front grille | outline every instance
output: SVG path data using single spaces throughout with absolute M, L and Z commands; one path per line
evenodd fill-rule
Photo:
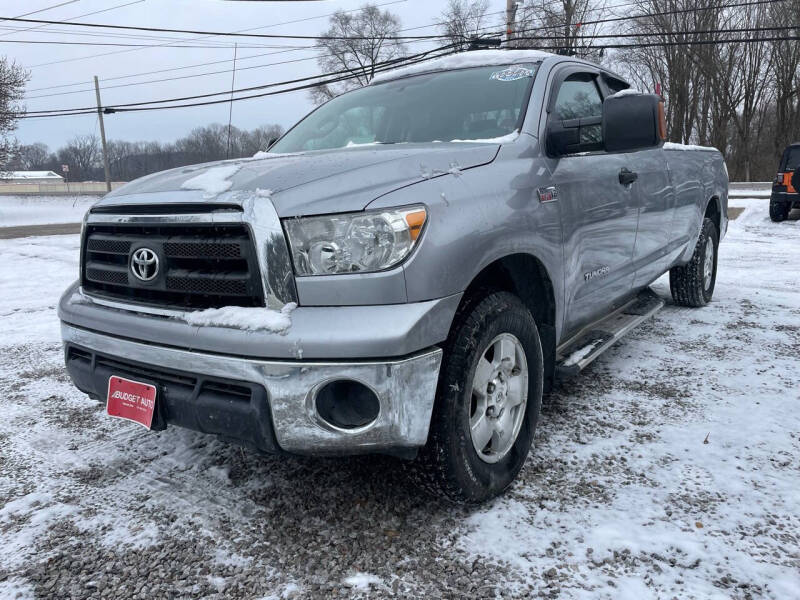
M 99 225 L 87 225 L 83 242 L 82 286 L 87 293 L 128 301 L 160 306 L 195 309 L 228 306 L 264 306 L 260 272 L 253 243 L 245 225 L 222 225 L 206 224 L 176 225 L 170 224 L 152 225 L 103 224 Z M 150 282 L 139 281 L 131 272 L 131 255 L 143 246 L 152 250 L 159 259 L 158 275 Z

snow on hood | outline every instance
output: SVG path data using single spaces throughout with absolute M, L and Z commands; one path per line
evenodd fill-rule
M 535 50 L 480 50 L 463 52 L 442 57 L 378 74 L 371 80 L 371 84 L 379 83 L 422 73 L 449 70 L 470 67 L 511 64 L 521 62 L 539 62 L 554 55 L 546 52 Z
M 204 192 L 204 197 L 208 198 L 212 198 L 228 190 L 232 187 L 233 183 L 229 178 L 233 176 L 241 167 L 241 165 L 233 164 L 216 167 L 207 170 L 196 176 L 185 181 L 181 185 L 181 189 L 190 190 L 200 190 Z
M 251 158 L 213 163 L 169 170 L 140 178 L 106 195 L 99 203 L 106 206 L 135 203 L 162 202 L 166 199 L 197 202 L 199 196 L 195 190 L 203 192 L 201 200 L 221 200 L 245 193 L 257 197 L 270 196 L 281 218 L 297 216 L 361 210 L 377 198 L 392 191 L 424 180 L 420 166 L 437 175 L 448 175 L 452 165 L 456 164 L 462 170 L 490 163 L 498 153 L 500 141 L 489 143 L 454 143 L 378 145 L 284 155 L 269 153 L 262 159 Z

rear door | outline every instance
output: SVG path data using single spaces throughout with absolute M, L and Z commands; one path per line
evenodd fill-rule
M 547 106 L 547 128 L 565 129 L 578 128 L 578 143 L 570 154 L 550 159 L 551 171 L 561 207 L 564 248 L 565 297 L 566 305 L 564 332 L 569 335 L 607 312 L 631 292 L 634 274 L 633 254 L 636 237 L 638 213 L 638 200 L 633 184 L 621 182 L 626 172 L 635 172 L 632 154 L 604 153 L 602 141 L 602 96 L 597 73 L 585 67 L 566 67 L 555 74 Z

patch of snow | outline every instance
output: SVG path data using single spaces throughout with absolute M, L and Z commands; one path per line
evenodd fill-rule
M 450 140 L 451 142 L 460 143 L 487 143 L 500 144 L 514 142 L 519 136 L 519 130 L 514 130 L 514 131 L 506 135 L 494 138 L 472 139 L 458 139 Z
M 252 157 L 252 159 L 260 159 L 269 158 L 269 154 L 265 151 L 261 151 L 256 152 Z
M 371 81 L 370 85 L 413 75 L 430 72 L 450 70 L 471 67 L 502 65 L 508 65 L 523 62 L 540 62 L 554 54 L 536 50 L 479 50 L 459 53 L 441 57 L 378 74 Z
M 671 150 L 694 151 L 717 151 L 717 149 L 713 147 L 708 147 L 696 145 L 691 145 L 668 142 L 665 142 L 663 146 L 664 150 Z
M 249 331 L 269 331 L 275 333 L 284 333 L 291 327 L 290 313 L 297 307 L 297 303 L 288 303 L 279 311 L 269 309 L 262 307 L 246 307 L 230 306 L 185 312 L 176 318 L 194 326 L 211 326 L 224 327 Z
M 273 193 L 271 189 L 263 189 L 257 188 L 256 191 L 256 196 L 262 198 L 271 199 Z
M 380 142 L 375 141 L 369 142 L 358 143 L 351 140 L 349 140 L 347 144 L 343 148 L 365 147 L 370 146 L 380 145 Z
M 638 95 L 644 93 L 635 88 L 627 88 L 616 93 L 611 96 L 611 98 L 617 98 L 634 95 Z
M 99 196 L 27 196 L 23 195 L 11 196 L 2 195 L 0 199 L 0 227 L 69 223 L 80 223 L 88 209 L 100 200 Z
M 574 365 L 578 363 L 584 358 L 590 354 L 598 345 L 602 343 L 602 340 L 596 340 L 591 343 L 572 353 L 564 362 L 564 366 L 570 366 Z
M 382 579 L 374 575 L 366 573 L 357 573 L 347 577 L 342 582 L 349 587 L 359 590 L 366 591 L 372 586 L 382 586 L 383 584 Z
M 240 170 L 241 165 L 235 164 L 229 164 L 210 168 L 199 175 L 189 179 L 181 184 L 181 189 L 190 190 L 200 190 L 204 192 L 204 197 L 211 198 L 229 190 L 234 183 L 228 179 Z
M 9 600 L 31 600 L 36 599 L 37 595 L 33 587 L 29 582 L 17 577 L 11 577 L 0 582 L 0 597 Z

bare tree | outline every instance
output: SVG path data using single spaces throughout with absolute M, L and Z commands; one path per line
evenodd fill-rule
M 317 44 L 325 51 L 318 57 L 318 64 L 323 73 L 345 71 L 353 78 L 348 80 L 323 86 L 312 88 L 311 97 L 315 103 L 320 104 L 348 90 L 367 85 L 376 74 L 376 64 L 385 61 L 405 56 L 405 46 L 398 40 L 386 39 L 399 35 L 400 21 L 398 17 L 388 11 L 382 11 L 374 5 L 366 4 L 356 13 L 349 13 L 339 10 L 330 17 L 330 27 L 317 40 Z
M 454 50 L 465 50 L 469 45 L 469 39 L 480 35 L 487 22 L 487 13 L 489 6 L 488 0 L 449 0 L 446 10 L 441 15 L 441 21 L 439 29 L 452 45 Z
M 775 116 L 778 126 L 773 138 L 774 156 L 778 156 L 788 144 L 800 138 L 800 44 L 796 40 L 775 42 L 773 48 L 773 79 L 775 90 Z M 792 3 L 777 2 L 769 6 L 770 20 L 775 23 L 798 23 L 798 27 L 790 32 L 794 36 L 800 35 L 800 0 Z
M 587 21 L 592 21 L 591 16 L 599 7 L 593 0 L 538 0 L 518 8 L 515 19 L 516 25 L 509 45 L 516 47 L 539 47 L 552 48 L 555 53 L 578 56 L 597 60 L 601 59 L 601 53 L 592 48 L 599 24 L 595 23 L 583 24 Z
M 64 147 L 59 150 L 58 155 L 59 162 L 70 166 L 70 175 L 72 179 L 79 180 L 84 180 L 90 178 L 94 172 L 94 168 L 98 165 L 100 154 L 100 147 L 98 138 L 94 135 L 84 135 L 82 136 L 76 136 Z
M 5 169 L 13 158 L 17 150 L 17 142 L 10 136 L 16 127 L 18 118 L 24 114 L 25 110 L 21 102 L 23 96 L 25 84 L 29 77 L 29 73 L 15 63 L 4 57 L 0 57 L 0 170 Z
M 10 164 L 13 169 L 24 170 L 47 170 L 50 157 L 50 153 L 47 145 L 40 143 L 24 145 L 19 145 L 13 159 Z

